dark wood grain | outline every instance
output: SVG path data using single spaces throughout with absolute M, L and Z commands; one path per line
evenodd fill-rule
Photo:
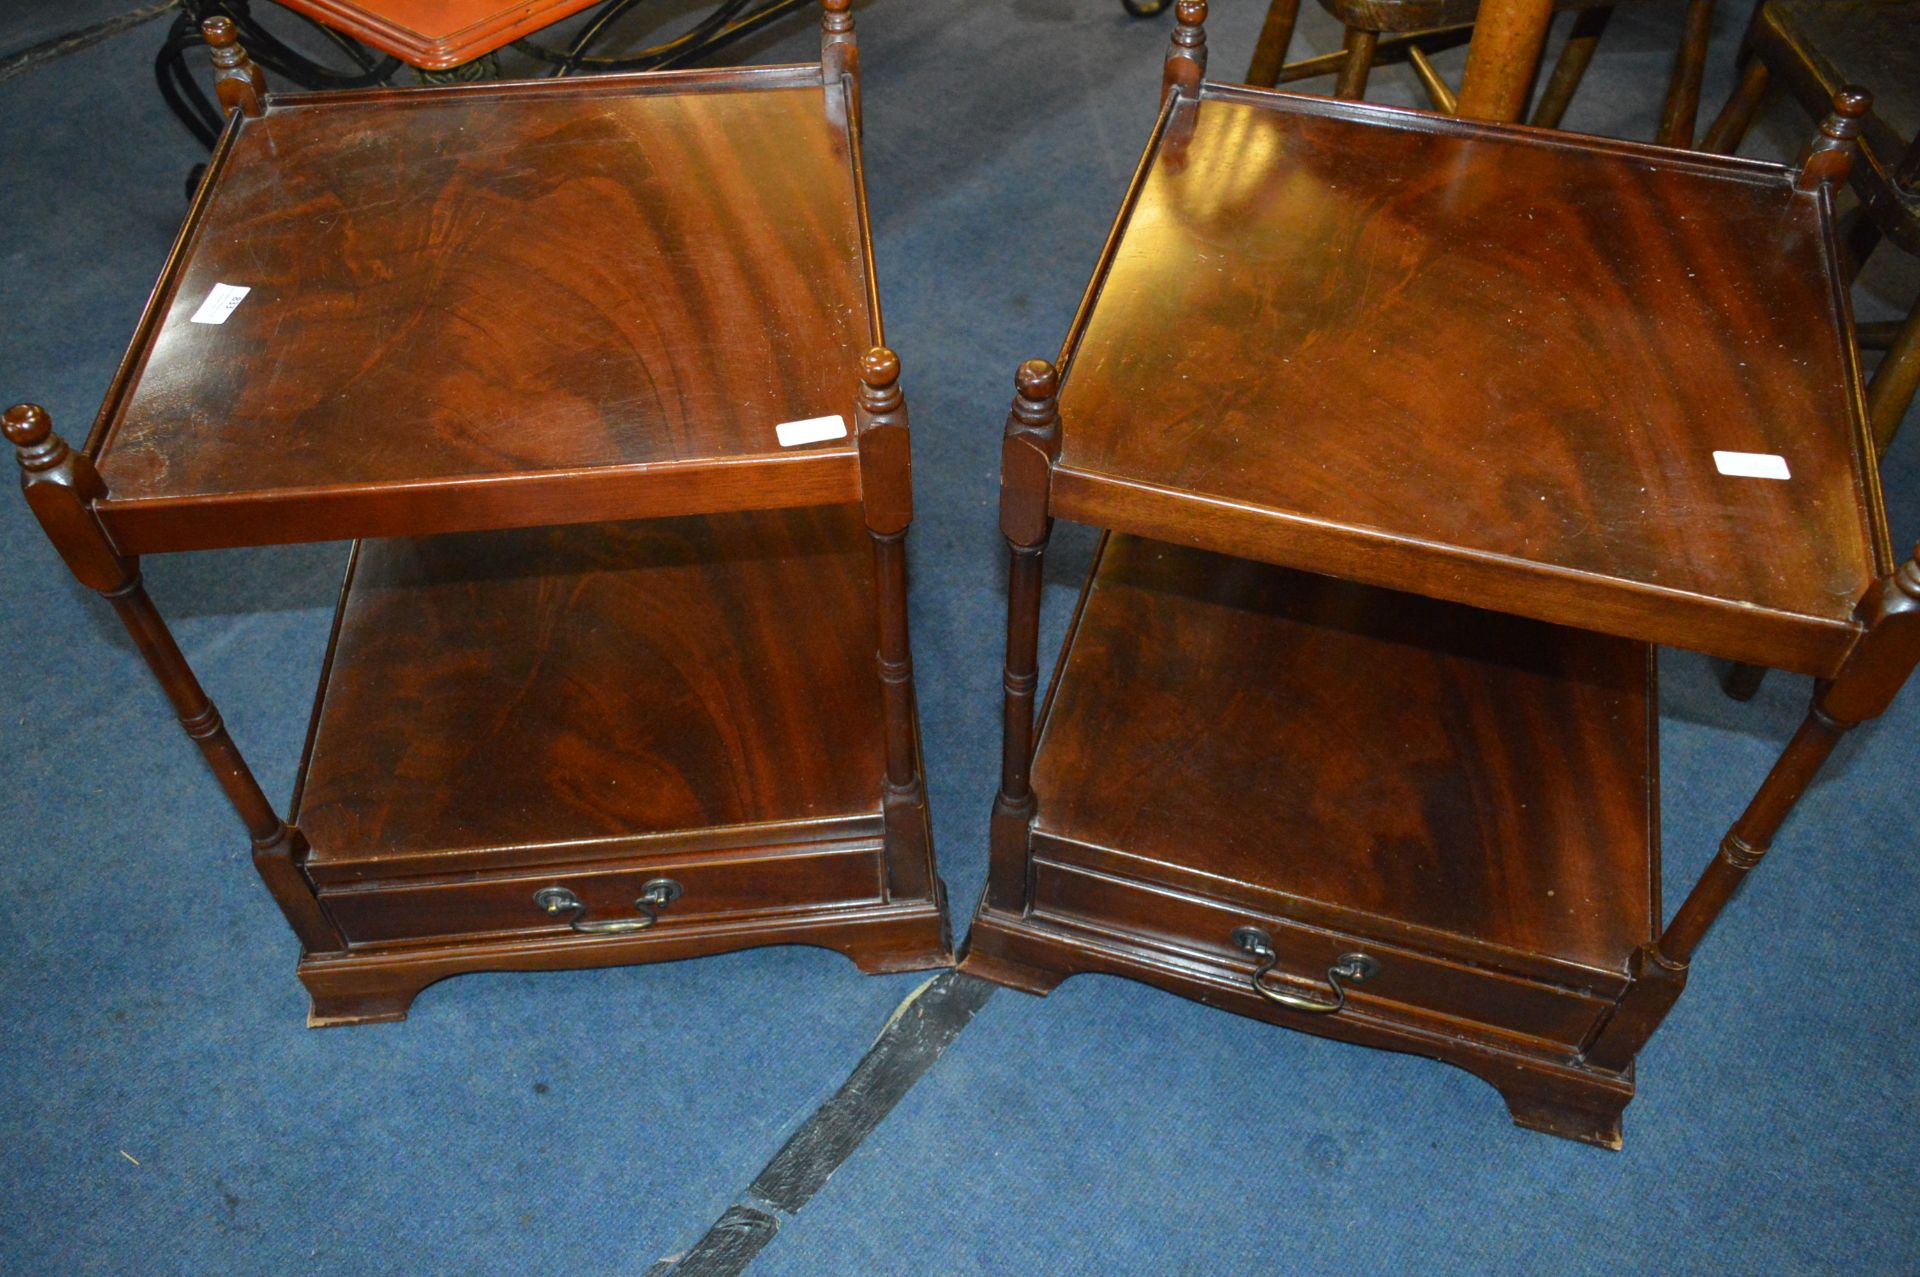
M 633 863 L 554 867 L 550 869 L 361 885 L 322 890 L 320 898 L 349 941 L 357 945 L 501 933 L 569 935 L 566 919 L 547 915 L 532 899 L 539 889 L 553 885 L 573 891 L 587 907 L 587 921 L 624 921 L 639 917 L 633 903 L 649 881 L 664 877 L 682 885 L 682 895 L 657 910 L 658 921 L 649 930 L 668 935 L 692 920 L 752 916 L 885 901 L 884 865 L 877 841 L 863 845 L 787 850 L 769 854 L 721 853 L 698 858 L 679 856 L 656 857 Z
M 544 84 L 279 98 L 236 131 L 192 238 L 164 285 L 136 372 L 109 418 L 97 461 L 110 493 L 101 515 L 123 544 L 143 550 L 428 531 L 858 498 L 852 438 L 786 450 L 774 436 L 780 422 L 854 411 L 854 367 L 875 333 L 847 126 L 829 117 L 816 67 L 608 78 L 562 92 Z M 216 281 L 253 290 L 222 325 L 188 322 Z
M 1481 599 L 1542 618 L 1830 675 L 1858 634 L 1852 611 L 1885 556 L 1882 528 L 1864 511 L 1863 429 L 1822 196 L 1794 191 L 1791 170 L 1743 161 L 1675 161 L 1663 152 L 1210 85 L 1198 101 L 1180 97 L 1116 245 L 1060 396 L 1065 435 L 1052 493 L 1055 514 L 1459 600 Z M 1791 482 L 1727 477 L 1714 467 L 1716 449 L 1784 455 Z
M 1643 645 L 1119 535 L 1108 540 L 1065 660 L 1034 762 L 1035 846 L 1068 860 L 1078 845 L 1123 851 L 1138 877 L 1175 865 L 1227 897 L 1295 905 L 1316 921 L 1377 930 L 1384 923 L 1457 936 L 1477 947 L 1546 957 L 1568 982 L 1610 972 L 1617 983 L 1634 948 L 1650 939 L 1656 914 L 1650 652 Z
M 426 872 L 486 849 L 610 841 L 719 828 L 811 824 L 878 831 L 885 774 L 880 688 L 872 663 L 874 621 L 871 552 L 856 509 L 821 509 L 364 543 L 346 599 L 294 820 L 307 836 L 316 873 L 338 862 L 381 862 L 385 874 Z

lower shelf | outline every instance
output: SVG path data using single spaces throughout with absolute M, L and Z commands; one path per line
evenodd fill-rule
M 883 748 L 870 544 L 856 508 L 829 507 L 360 543 L 349 572 L 292 814 L 308 845 L 307 873 L 320 885 L 704 849 L 878 838 L 882 830 Z
M 1659 914 L 1653 650 L 1645 645 L 1116 534 L 1102 545 L 1044 707 L 1032 775 L 1038 812 L 1027 832 L 1027 896 L 1019 913 L 984 908 L 973 924 L 966 969 L 1036 993 L 1079 971 L 1127 975 L 1233 1011 L 1344 1040 L 1430 1055 L 1468 1068 L 1501 1088 L 1517 1121 L 1589 1142 L 1615 1146 L 1632 1076 L 1586 1068 L 1580 1051 L 1626 989 L 1633 951 L 1653 937 Z M 1336 1005 L 1330 970 L 1357 953 L 1365 970 Z
M 1617 992 L 1634 948 L 1652 937 L 1659 909 L 1653 653 L 1649 646 L 1135 538 L 1112 536 L 1102 551 L 1050 695 L 1034 763 L 1035 856 L 1154 882 L 1544 980 Z
M 302 959 L 316 1025 L 399 1018 L 418 989 L 456 972 L 606 965 L 684 957 L 780 942 L 837 948 L 867 971 L 940 966 L 951 959 L 920 789 L 887 790 L 871 542 L 857 508 L 831 507 L 361 543 L 354 550 L 293 805 L 307 879 L 347 948 Z

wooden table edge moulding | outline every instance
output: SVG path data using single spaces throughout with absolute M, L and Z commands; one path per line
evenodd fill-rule
M 1617 1149 L 1638 1053 L 1681 994 L 1697 948 L 1847 729 L 1883 713 L 1920 659 L 1920 565 L 1891 555 L 1851 344 L 1831 204 L 1845 182 L 1866 95 L 1843 91 L 1797 169 L 1684 152 L 1206 81 L 1203 0 L 1182 0 L 1163 76 L 1161 113 L 1056 362 L 1023 363 L 1003 440 L 1000 521 L 1010 552 L 1001 775 L 991 814 L 989 877 L 962 954 L 962 970 L 1039 995 L 1078 972 L 1123 975 L 1235 1013 L 1340 1040 L 1428 1056 L 1466 1069 L 1498 1088 L 1518 1125 Z M 1256 110 L 1332 131 L 1329 119 L 1508 148 L 1553 148 L 1766 184 L 1767 196 L 1818 220 L 1831 310 L 1817 337 L 1845 391 L 1854 529 L 1863 588 L 1849 618 L 1786 618 L 1520 563 L 1285 511 L 1233 505 L 1215 493 L 1159 490 L 1073 464 L 1072 370 L 1102 307 L 1119 306 L 1136 344 L 1118 344 L 1110 324 L 1091 376 L 1108 410 L 1185 441 L 1166 455 L 1187 459 L 1212 439 L 1268 428 L 1155 417 L 1131 359 L 1156 340 L 1181 344 L 1180 319 L 1117 292 L 1116 271 L 1164 281 L 1173 265 L 1156 249 L 1212 195 L 1152 197 L 1155 166 L 1229 174 L 1252 204 L 1273 196 L 1230 160 Z M 1817 678 L 1810 711 L 1678 911 L 1667 921 L 1659 902 L 1656 642 L 1796 668 Z M 1358 823 L 1281 805 L 1289 766 L 1311 777 L 1286 795 L 1304 809 L 1341 800 L 1316 783 L 1400 746 L 1347 747 L 1346 702 L 1454 753 L 1444 783 L 1471 798 L 1423 798 L 1474 810 L 1466 830 L 1501 846 L 1481 867 L 1471 846 L 1420 846 L 1396 863 L 1373 849 L 1300 844 L 1296 834 Z M 1042 558 L 1055 516 L 1106 529 L 1043 702 L 1035 713 Z M 1272 790 L 1209 778 L 1204 756 L 1244 764 L 1281 736 L 1328 752 L 1241 767 Z M 1559 828 L 1584 856 L 1532 843 L 1518 805 L 1575 812 Z M 1583 834 L 1584 791 L 1611 785 L 1616 829 Z M 1590 914 L 1613 919 L 1605 962 L 1573 944 Z M 1478 931 L 1412 915 L 1456 891 Z M 1555 901 L 1515 904 L 1510 880 L 1554 890 L 1548 871 L 1574 874 Z M 1238 111 L 1216 126 L 1207 160 L 1189 140 L 1205 110 Z M 1145 190 L 1154 203 L 1144 248 L 1122 246 Z M 1218 222 L 1192 234 L 1202 272 L 1219 262 Z M 1367 875 L 1400 872 L 1398 917 L 1367 903 L 1388 892 Z M 1564 772 L 1516 800 L 1501 782 L 1536 777 L 1556 764 Z M 1559 675 L 1574 668 L 1609 672 L 1575 691 Z M 1219 333 L 1228 322 L 1218 309 L 1193 317 L 1197 330 Z M 1369 645 L 1390 655 L 1369 668 L 1342 653 Z M 1560 717 L 1513 718 L 1536 697 Z M 1337 175 L 1340 162 L 1301 142 L 1301 152 Z M 1411 804 L 1368 800 L 1384 822 Z M 1182 412 L 1213 401 L 1173 387 Z M 1283 871 L 1320 890 L 1290 890 Z M 1174 365 L 1204 378 L 1203 360 Z M 1554 756 L 1547 768 L 1514 755 Z
M 837 949 L 868 974 L 951 964 L 943 890 L 934 863 L 908 643 L 905 538 L 912 515 L 908 422 L 897 357 L 884 346 L 860 153 L 858 65 L 849 0 L 825 0 L 820 64 L 273 96 L 222 18 L 207 23 L 227 128 L 85 445 L 69 448 L 40 406 L 19 404 L 4 414 L 29 506 L 70 571 L 111 603 L 248 832 L 254 865 L 302 945 L 298 974 L 310 994 L 312 1026 L 401 1019 L 426 985 L 462 972 L 563 969 L 679 959 L 778 943 Z M 846 275 L 845 323 L 866 329 L 846 356 L 845 409 L 855 437 L 795 450 L 607 465 L 228 490 L 150 500 L 117 500 L 106 464 L 160 334 L 185 312 L 173 306 L 230 158 L 248 131 L 289 115 L 374 106 L 401 111 L 632 95 L 750 94 L 811 89 L 822 124 L 786 104 L 844 169 L 846 188 L 830 197 L 854 219 L 833 229 Z M 799 805 L 754 818 L 541 837 L 545 794 L 530 793 L 512 837 L 490 839 L 442 813 L 462 839 L 434 846 L 430 819 L 400 812 L 413 842 L 319 848 L 304 827 L 314 779 L 326 768 L 336 792 L 328 828 L 354 829 L 355 775 L 414 765 L 360 760 L 349 727 L 377 727 L 392 681 L 411 678 L 406 643 L 453 648 L 469 667 L 415 695 L 414 710 L 501 682 L 488 651 L 458 651 L 502 613 L 538 612 L 579 649 L 622 658 L 563 672 L 602 739 L 698 719 L 708 736 L 654 743 L 662 750 L 709 748 L 691 764 L 710 791 Z M 288 819 L 268 801 L 141 583 L 139 555 L 159 551 L 322 540 L 354 541 Z M 549 784 L 691 784 L 664 760 L 639 755 L 645 774 L 621 775 L 623 756 L 580 747 L 581 728 Z M 435 719 L 442 738 L 419 742 L 426 725 L 387 728 L 403 760 L 457 757 L 516 686 L 487 706 Z M 859 758 L 738 758 L 710 745 L 755 732 L 780 744 L 858 740 Z M 622 664 L 636 651 L 686 656 L 680 683 Z M 753 663 L 788 674 L 777 711 L 757 708 Z M 466 776 L 467 793 L 512 782 L 508 741 L 488 774 Z M 793 606 L 803 592 L 844 615 L 829 625 Z M 834 667 L 818 686 L 791 676 L 816 655 Z M 676 699 L 649 729 L 649 691 Z M 636 621 L 657 623 L 652 632 L 623 648 Z M 572 623 L 578 594 L 601 611 Z M 440 776 L 405 782 L 432 797 Z M 543 647 L 518 669 L 560 659 Z M 523 583 L 500 562 L 533 563 Z M 806 781 L 832 788 L 818 804 Z M 652 605 L 656 585 L 680 592 Z M 328 715 L 347 720 L 330 740 Z

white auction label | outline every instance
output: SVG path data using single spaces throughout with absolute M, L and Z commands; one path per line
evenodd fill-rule
M 782 423 L 776 425 L 776 434 L 781 447 L 791 447 L 847 437 L 847 430 L 844 418 L 838 414 Z
M 216 325 L 223 324 L 250 291 L 250 287 L 217 282 L 205 299 L 189 319 L 191 323 Z
M 1716 467 L 1722 474 L 1730 476 L 1783 480 L 1791 478 L 1785 458 L 1780 455 L 1717 450 L 1712 453 Z

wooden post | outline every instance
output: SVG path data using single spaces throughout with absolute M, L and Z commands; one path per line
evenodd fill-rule
M 1866 403 L 1877 455 L 1884 455 L 1920 387 L 1920 299 L 1897 329 L 1893 340 L 1867 385 Z
M 1856 86 L 1847 86 L 1835 93 L 1830 114 L 1820 123 L 1819 130 L 1802 155 L 1796 182 L 1796 189 L 1808 192 L 1825 183 L 1835 190 L 1844 187 L 1850 174 L 1864 118 L 1871 108 L 1872 98 L 1870 92 Z
M 1689 0 L 1680 43 L 1677 49 L 1673 72 L 1655 140 L 1660 145 L 1683 148 L 1692 147 L 1707 47 L 1712 31 L 1714 0 Z
M 298 865 L 299 837 L 281 819 L 264 795 L 142 585 L 137 560 L 121 555 L 94 514 L 93 505 L 106 491 L 89 458 L 74 451 L 53 431 L 48 413 L 37 405 L 16 405 L 0 416 L 6 438 L 16 447 L 23 491 L 34 515 L 77 580 L 108 598 L 173 706 L 186 733 L 196 743 L 251 837 L 255 865 L 307 952 L 334 952 L 346 947 Z
M 1744 811 L 1723 839 L 1718 852 L 1658 940 L 1634 954 L 1629 988 L 1611 1018 L 1603 1024 L 1583 1056 L 1586 1063 L 1599 1068 L 1622 1071 L 1640 1050 L 1680 995 L 1692 956 L 1748 874 L 1770 848 L 1775 835 L 1847 730 L 1884 712 L 1920 660 L 1920 546 L 1915 555 L 1875 587 L 1858 610 L 1867 628 L 1834 680 L 1818 687 L 1808 715 Z
M 905 539 L 912 517 L 910 437 L 898 357 L 889 349 L 875 346 L 861 360 L 856 425 L 862 480 L 862 505 L 874 552 L 878 672 L 882 693 L 886 772 L 884 804 L 888 834 L 889 894 L 904 898 L 929 897 L 933 878 L 931 840 L 915 722 L 915 702 L 909 637 Z
M 1300 0 L 1271 0 L 1247 73 L 1247 83 L 1259 87 L 1274 87 L 1283 68 L 1297 22 Z
M 230 115 L 236 110 L 248 117 L 259 117 L 263 112 L 267 89 L 264 75 L 237 41 L 237 33 L 230 17 L 216 16 L 205 19 L 201 26 L 202 35 L 210 49 L 215 70 L 215 88 L 223 115 Z
M 1770 83 L 1770 69 L 1757 57 L 1748 52 L 1743 72 L 1735 91 L 1729 98 L 1701 140 L 1699 149 L 1716 154 L 1733 154 L 1738 148 L 1766 96 Z
M 1574 14 L 1572 29 L 1538 102 L 1530 122 L 1537 127 L 1557 128 L 1588 68 L 1613 12 L 1610 7 L 1581 9 Z
M 1030 359 L 1016 373 L 1016 393 L 1003 438 L 1000 524 L 1010 552 L 1007 635 L 1003 682 L 1003 730 L 1002 775 L 991 818 L 989 876 L 986 897 L 988 907 L 1008 912 L 1022 912 L 1027 900 L 1028 829 L 1038 806 L 1031 786 L 1039 617 L 1044 552 L 1053 521 L 1048 511 L 1051 470 L 1059 452 L 1058 377 L 1052 363 Z
M 1335 87 L 1335 97 L 1347 100 L 1363 99 L 1379 41 L 1378 32 L 1348 27 L 1343 40 L 1343 59 Z
M 1204 24 L 1207 14 L 1207 0 L 1178 0 L 1176 7 L 1176 23 L 1163 66 L 1162 104 L 1170 93 L 1178 93 L 1191 97 L 1197 97 L 1205 74 L 1207 54 Z
M 858 138 L 862 133 L 860 102 L 858 52 L 854 19 L 851 13 L 852 0 L 822 0 L 822 68 L 823 80 L 829 91 L 844 80 L 850 115 L 849 124 L 853 137 Z
M 1553 0 L 1482 0 L 1458 97 L 1458 113 L 1461 117 L 1509 122 L 1522 118 L 1553 11 Z

